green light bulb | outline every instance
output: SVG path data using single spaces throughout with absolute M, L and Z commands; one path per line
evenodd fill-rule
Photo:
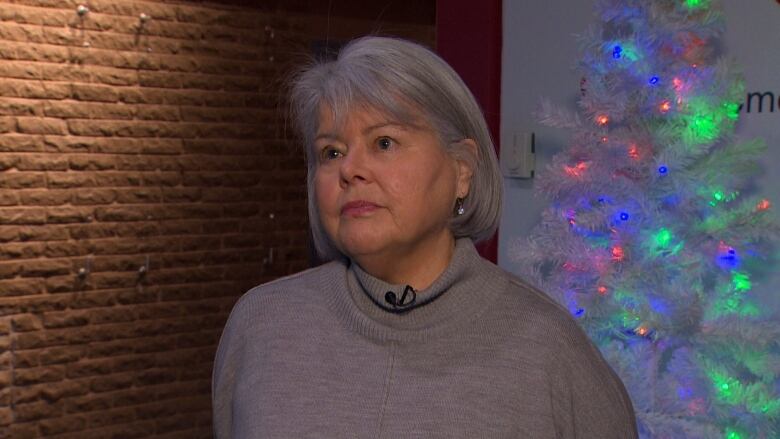
M 670 243 L 672 238 L 672 234 L 667 228 L 663 228 L 658 231 L 654 237 L 656 244 L 660 247 L 667 247 Z
M 730 119 L 737 120 L 739 117 L 739 106 L 737 103 L 727 102 L 723 104 L 726 114 Z
M 739 272 L 735 272 L 732 278 L 732 282 L 736 291 L 749 291 L 752 287 L 752 285 L 748 275 L 744 273 Z
M 725 439 L 742 439 L 743 437 L 740 433 L 730 428 L 726 430 Z
M 695 9 L 706 7 L 707 0 L 685 0 L 685 6 L 692 10 Z

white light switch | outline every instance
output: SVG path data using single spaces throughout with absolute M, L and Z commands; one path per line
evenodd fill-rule
M 512 132 L 501 146 L 500 157 L 500 164 L 503 175 L 508 178 L 534 178 L 535 156 L 535 136 L 533 132 Z

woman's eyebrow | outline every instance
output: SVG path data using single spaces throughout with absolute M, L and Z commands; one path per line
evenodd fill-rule
M 363 129 L 362 134 L 365 135 L 369 133 L 374 130 L 381 128 L 390 126 L 395 127 L 402 130 L 408 131 L 409 127 L 407 124 L 403 124 L 398 122 L 389 121 L 387 122 L 381 122 L 370 126 Z M 337 133 L 326 132 L 315 135 L 314 141 L 322 139 L 341 140 L 340 136 Z
M 316 143 L 317 140 L 323 139 L 340 140 L 339 136 L 337 134 L 331 133 L 322 133 L 315 135 L 317 136 L 313 139 Z
M 385 127 L 390 126 L 398 128 L 402 130 L 408 130 L 407 126 L 403 124 L 396 122 L 390 121 L 386 121 L 388 122 L 383 122 L 375 124 L 365 128 L 362 133 L 367 134 L 374 130 Z

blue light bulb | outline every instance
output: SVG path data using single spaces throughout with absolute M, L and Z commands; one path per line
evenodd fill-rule
M 665 166 L 663 165 L 658 168 L 658 172 L 663 175 L 664 175 L 668 172 L 668 168 Z
M 622 50 L 621 46 L 617 45 L 616 45 L 613 50 L 613 58 L 618 59 L 621 57 Z
M 659 77 L 655 76 L 654 75 L 651 79 L 650 77 L 649 83 L 652 85 L 656 85 L 659 81 Z
M 629 218 L 629 214 L 625 212 L 621 212 L 620 215 L 620 219 L 624 221 L 627 221 Z

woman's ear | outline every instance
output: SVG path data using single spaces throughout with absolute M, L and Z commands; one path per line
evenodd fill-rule
M 456 195 L 460 198 L 464 198 L 469 194 L 471 182 L 479 159 L 477 143 L 472 139 L 467 138 L 458 142 L 458 153 L 456 154 L 457 170 L 457 182 Z

